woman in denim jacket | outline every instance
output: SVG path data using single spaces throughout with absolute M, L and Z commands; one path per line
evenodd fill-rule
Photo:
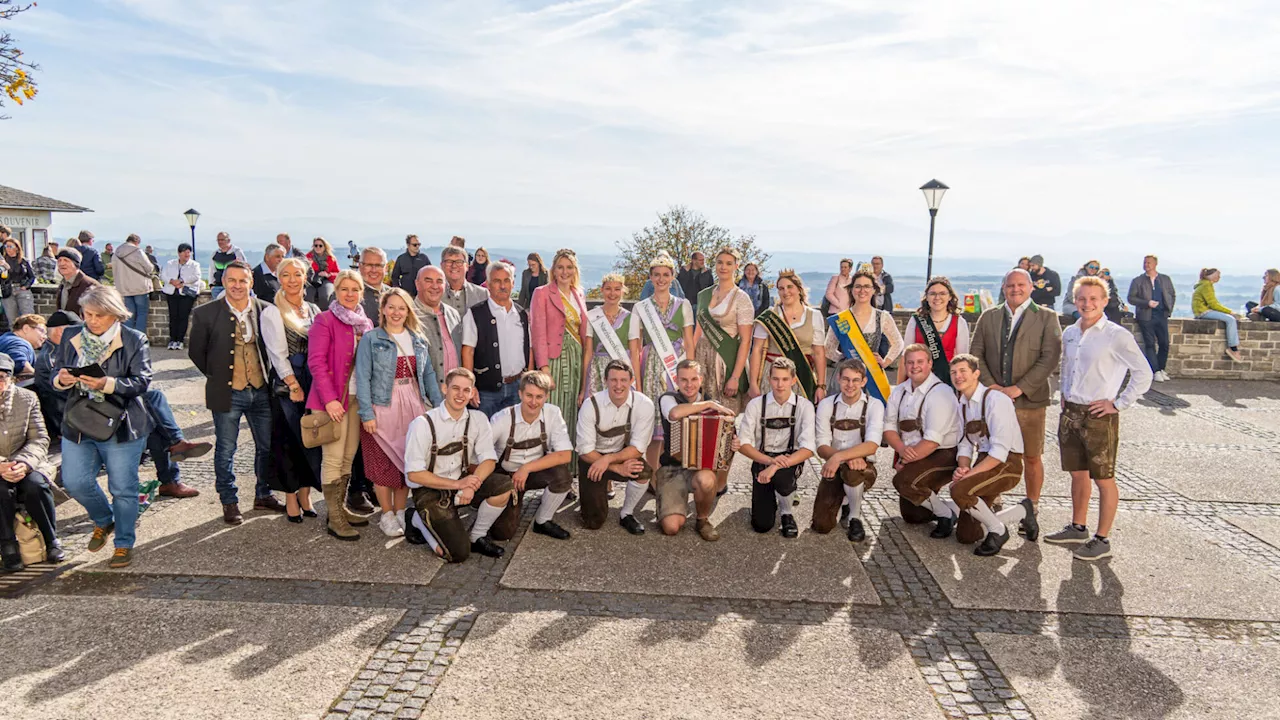
M 389 537 L 399 536 L 404 534 L 404 516 L 408 492 L 404 474 L 405 442 L 409 424 L 428 409 L 442 403 L 442 395 L 425 339 L 421 334 L 410 296 L 402 289 L 392 288 L 381 299 L 379 309 L 379 326 L 361 338 L 356 354 L 355 376 L 358 411 L 362 424 L 361 443 L 366 475 L 373 484 L 382 512 L 379 527 Z

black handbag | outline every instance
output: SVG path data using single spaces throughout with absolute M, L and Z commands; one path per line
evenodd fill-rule
M 112 439 L 123 423 L 127 412 L 127 408 L 121 408 L 111 396 L 105 396 L 103 402 L 94 402 L 87 393 L 80 390 L 67 405 L 64 415 L 64 421 L 68 428 L 84 436 L 96 441 L 104 442 Z

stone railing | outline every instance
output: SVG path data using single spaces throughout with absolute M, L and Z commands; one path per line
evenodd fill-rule
M 1280 323 L 1244 322 L 1240 324 L 1240 352 L 1244 362 L 1236 363 L 1225 356 L 1225 335 L 1222 322 L 1175 318 L 1169 321 L 1170 353 L 1167 370 L 1171 376 L 1188 378 L 1244 380 L 1280 379 Z M 148 336 L 153 346 L 167 344 L 169 337 L 168 306 L 162 297 L 151 301 L 148 322 Z M 37 285 L 33 290 L 37 312 L 46 316 L 53 312 L 56 306 L 56 291 L 53 287 Z M 900 331 L 904 331 L 911 312 L 897 309 L 894 313 Z M 1136 324 L 1131 317 L 1124 320 L 1123 325 L 1135 334 L 1141 347 Z M 197 305 L 208 302 L 210 297 L 207 291 L 198 296 Z M 977 315 L 965 315 L 971 328 L 976 327 Z M 1072 321 L 1064 317 L 1062 321 L 1063 328 L 1070 325 Z M 591 301 L 588 305 L 595 306 L 599 301 Z

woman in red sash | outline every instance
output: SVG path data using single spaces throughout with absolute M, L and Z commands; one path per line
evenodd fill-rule
M 959 313 L 959 298 L 947 277 L 938 276 L 931 279 L 926 287 L 920 308 L 913 314 L 906 328 L 907 342 L 922 344 L 929 348 L 932 358 L 932 373 L 947 384 L 951 384 L 949 363 L 958 354 L 968 353 L 970 345 L 970 331 L 966 321 Z M 903 382 L 905 375 L 904 367 L 899 365 L 897 382 Z

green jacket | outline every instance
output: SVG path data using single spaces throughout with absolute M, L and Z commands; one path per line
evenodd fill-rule
M 1198 317 L 1202 314 L 1211 310 L 1230 314 L 1234 314 L 1231 310 L 1217 301 L 1213 283 L 1207 280 L 1201 280 L 1195 285 L 1192 298 L 1192 311 L 1194 316 Z

